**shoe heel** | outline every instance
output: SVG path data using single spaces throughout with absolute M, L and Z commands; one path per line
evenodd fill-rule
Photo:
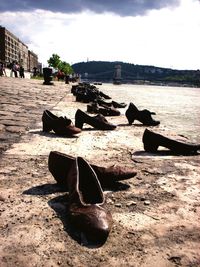
M 50 126 L 43 122 L 43 132 L 48 132 L 52 130 L 52 128 Z
M 80 128 L 78 129 L 82 129 L 83 128 L 83 124 L 85 124 L 81 121 L 75 121 L 75 127 Z
M 128 124 L 131 125 L 134 121 L 136 118 L 135 114 L 133 114 L 130 110 L 129 108 L 125 113 L 125 115 L 128 121 Z
M 135 119 L 134 117 L 134 119 L 130 118 L 128 120 L 129 125 L 132 125 Z
M 134 120 L 135 122 L 136 117 L 127 113 L 126 115 L 128 122 L 129 125 L 133 124 Z
M 86 123 L 87 123 L 88 119 L 89 118 L 91 117 L 82 111 L 78 109 L 75 115 L 75 127 L 76 127 L 80 129 L 81 129 L 83 128 L 83 124 Z
M 146 152 L 150 152 L 153 153 L 157 151 L 158 147 L 158 145 L 154 144 L 144 144 L 144 149 Z

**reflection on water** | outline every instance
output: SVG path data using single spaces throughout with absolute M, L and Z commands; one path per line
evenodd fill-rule
M 175 87 L 159 86 L 137 85 L 128 85 L 126 84 L 122 85 L 104 84 L 98 87 L 98 88 L 107 94 L 111 96 L 113 100 L 128 103 L 132 102 L 140 109 L 148 109 L 155 112 L 157 114 L 154 118 L 161 121 L 160 127 L 168 129 L 180 135 L 186 136 L 190 141 L 195 142 L 200 142 L 200 88 Z

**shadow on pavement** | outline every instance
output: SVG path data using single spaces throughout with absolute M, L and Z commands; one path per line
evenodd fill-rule
M 65 192 L 65 190 L 62 190 L 57 184 L 57 183 L 53 184 L 45 184 L 33 187 L 24 191 L 23 194 L 30 195 L 46 195 L 53 194 L 59 192 Z
M 56 193 L 61 192 L 67 192 L 67 190 L 63 188 L 59 185 L 56 183 L 54 184 L 45 184 L 36 186 L 31 188 L 24 191 L 23 194 L 30 195 L 47 195 Z M 115 183 L 110 183 L 110 185 L 106 185 L 106 187 L 102 186 L 104 191 L 111 191 L 111 190 L 115 192 L 119 191 L 128 190 L 128 189 L 130 186 L 126 184 L 119 182 L 113 182 Z
M 32 130 L 28 132 L 30 133 L 43 136 L 54 138 L 59 138 L 57 137 L 62 138 L 78 138 L 78 136 L 72 135 L 74 136 L 60 135 L 56 134 L 53 132 L 44 132 L 41 130 Z
M 81 245 L 90 248 L 97 248 L 102 246 L 106 241 L 106 240 L 102 243 L 87 240 L 85 236 L 82 232 L 80 232 L 74 227 L 70 221 L 69 211 L 68 208 L 69 208 L 68 201 L 68 195 L 66 194 L 67 195 L 56 197 L 54 198 L 49 201 L 48 200 L 48 205 L 55 211 L 58 217 L 61 221 L 63 225 L 64 229 L 65 232 L 73 239 Z
M 81 245 L 92 249 L 93 248 L 97 248 L 102 246 L 106 241 L 106 240 L 100 243 L 95 241 L 87 240 L 86 236 L 81 232 L 76 229 L 71 223 L 70 221 L 68 200 L 68 193 L 65 194 L 61 196 L 58 196 L 48 201 L 48 205 L 55 211 L 58 217 L 61 221 L 63 225 L 64 231 L 73 239 Z M 31 188 L 24 191 L 23 194 L 30 195 L 44 195 L 53 194 L 57 192 L 65 192 L 56 184 L 44 184 L 42 185 L 36 186 Z M 110 185 L 112 187 L 112 191 L 125 190 L 127 190 L 130 186 L 119 182 L 115 182 Z
M 200 155 L 200 153 L 196 152 L 198 153 L 184 154 L 179 154 L 175 152 L 168 150 L 158 150 L 157 152 L 153 153 L 148 152 L 144 151 L 134 151 L 136 152 L 132 153 L 132 156 L 141 156 L 145 157 L 145 156 L 149 157 L 150 156 L 154 157 L 165 156 L 189 156 Z

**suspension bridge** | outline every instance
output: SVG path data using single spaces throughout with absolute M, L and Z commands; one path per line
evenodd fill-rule
M 118 84 L 123 83 L 132 82 L 136 80 L 140 80 L 141 79 L 138 73 L 129 72 L 122 69 L 120 65 L 117 65 L 113 70 L 105 71 L 106 72 L 90 73 L 85 73 L 81 75 L 82 80 L 90 82 L 96 81 L 99 82 L 99 81 L 104 82 L 113 82 L 114 84 Z

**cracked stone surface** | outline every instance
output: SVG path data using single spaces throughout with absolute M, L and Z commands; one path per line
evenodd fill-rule
M 122 115 L 118 117 L 108 117 L 108 120 L 117 125 L 116 131 L 100 131 L 91 129 L 90 125 L 85 125 L 81 133 L 75 138 L 58 137 L 53 132 L 47 133 L 42 132 L 42 126 L 41 117 L 44 110 L 48 109 L 58 116 L 65 115 L 74 121 L 75 113 L 78 108 L 86 112 L 86 104 L 77 102 L 71 92 L 71 84 L 67 85 L 61 82 L 54 82 L 54 86 L 42 86 L 42 81 L 1 77 L 0 82 L 0 211 L 1 216 L 0 225 L 0 257 L 1 267 L 65 266 L 119 266 L 150 267 L 154 266 L 165 267 L 187 266 L 196 267 L 200 266 L 200 156 L 175 156 L 165 152 L 154 154 L 146 153 L 143 148 L 142 137 L 145 127 L 136 122 L 130 127 L 125 116 L 125 109 L 120 109 Z M 137 175 L 131 179 L 118 183 L 112 187 L 105 190 L 106 208 L 111 211 L 113 218 L 113 226 L 106 243 L 99 247 L 87 243 L 82 234 L 72 229 L 68 217 L 68 193 L 61 191 L 48 169 L 48 155 L 53 149 L 74 156 L 82 156 L 92 163 L 104 166 L 109 166 L 115 164 L 131 167 L 137 170 Z M 104 84 L 98 88 L 110 96 L 116 101 L 127 103 L 132 102 L 141 109 L 146 108 L 156 112 L 156 118 L 161 121 L 160 127 L 150 127 L 150 129 L 183 141 L 200 142 L 199 129 L 200 112 L 199 107 L 200 99 L 199 88 L 183 88 L 143 86 L 116 86 Z

